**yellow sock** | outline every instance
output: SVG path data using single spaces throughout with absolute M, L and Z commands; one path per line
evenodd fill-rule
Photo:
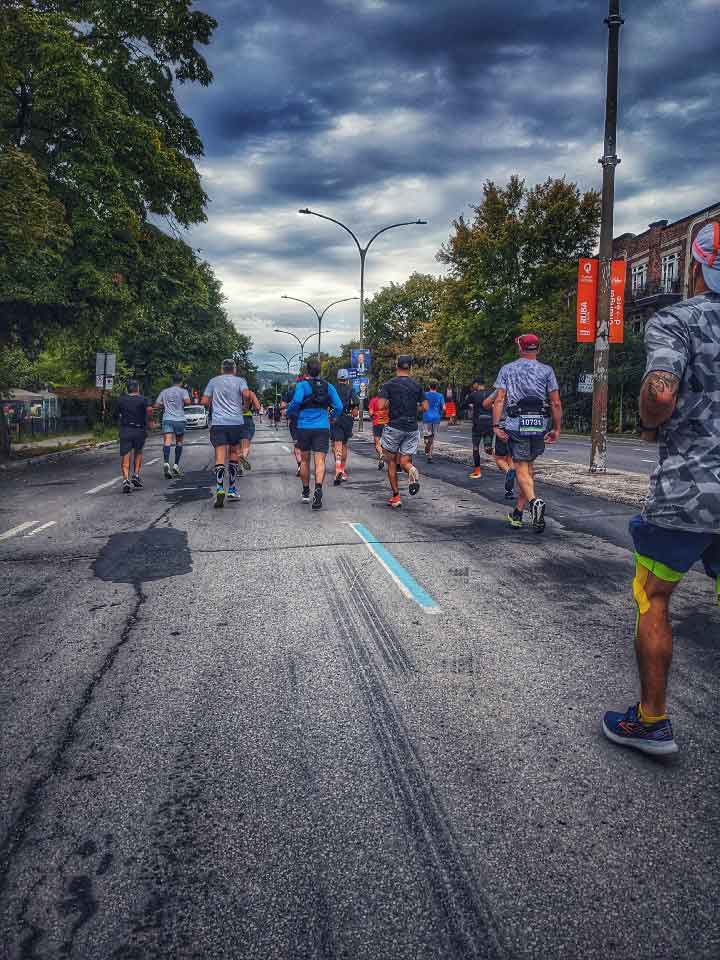
M 662 720 L 667 720 L 667 712 L 656 716 L 648 714 L 644 709 L 641 702 L 639 705 L 638 715 L 641 722 L 648 724 L 653 724 Z

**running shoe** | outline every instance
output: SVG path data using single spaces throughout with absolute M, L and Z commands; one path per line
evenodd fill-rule
M 401 499 L 399 494 L 395 495 L 392 495 L 387 502 L 390 507 L 395 509 L 401 507 Z
M 172 473 L 175 478 L 179 478 L 183 475 L 179 464 L 175 463 L 172 468 Z
M 428 456 L 427 459 L 427 463 L 434 463 L 433 458 L 432 456 Z
M 507 521 L 510 523 L 511 527 L 518 529 L 522 527 L 523 523 L 523 516 L 522 512 L 515 510 L 507 514 Z
M 546 504 L 542 499 L 536 498 L 530 503 L 532 524 L 533 529 L 538 533 L 542 533 L 545 528 L 545 514 Z
M 378 471 L 382 471 L 384 468 L 385 464 L 383 459 L 379 459 L 378 461 L 378 465 L 377 467 Z
M 163 465 L 163 470 L 165 478 L 172 479 L 172 471 L 169 462 L 165 461 Z
M 420 486 L 420 476 L 417 468 L 411 464 L 408 474 L 409 485 L 408 490 L 410 495 L 414 496 L 419 492 Z
M 471 479 L 479 479 L 482 475 L 481 468 L 477 467 L 467 476 Z
M 132 485 L 137 488 L 142 488 L 144 485 L 139 475 L 133 474 L 131 479 Z
M 241 455 L 239 458 L 239 462 L 243 469 L 249 471 L 252 469 L 250 461 L 246 457 Z
M 516 474 L 516 470 L 512 469 L 505 474 L 505 496 L 508 500 L 514 497 L 514 485 Z
M 342 473 L 338 472 L 335 477 L 334 482 L 334 486 L 340 486 L 343 481 Z
M 310 491 L 308 486 L 307 488 L 303 488 L 302 495 L 301 499 L 303 503 L 310 503 Z
M 122 487 L 124 494 L 128 494 L 132 493 L 132 486 L 129 480 L 124 480 Z
M 313 495 L 312 503 L 311 508 L 314 510 L 318 510 L 322 508 L 322 490 L 317 488 L 316 488 Z
M 225 499 L 225 490 L 221 487 L 216 487 L 216 493 L 215 502 L 214 504 L 215 508 L 223 508 Z
M 231 486 L 227 492 L 227 500 L 240 500 L 240 496 L 235 486 Z
M 347 473 L 344 469 L 342 472 L 342 481 L 344 482 L 348 482 L 349 478 Z
M 673 735 L 672 725 L 668 718 L 649 724 L 639 720 L 639 704 L 629 708 L 625 714 L 609 711 L 605 713 L 602 724 L 603 733 L 610 740 L 615 743 L 632 747 L 642 752 L 653 755 L 668 755 L 678 752 L 678 747 Z

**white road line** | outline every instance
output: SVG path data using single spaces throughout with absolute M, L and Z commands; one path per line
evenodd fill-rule
M 48 528 L 56 524 L 56 521 L 52 520 L 43 524 L 25 535 L 26 538 L 31 537 Z
M 92 488 L 90 490 L 84 491 L 86 495 L 97 493 L 101 490 L 106 488 L 120 481 L 121 477 L 116 477 L 109 481 Z
M 289 446 L 283 444 L 282 447 L 282 449 L 288 453 L 291 453 L 292 451 L 290 447 L 289 449 Z
M 26 521 L 11 529 L 0 534 L 0 541 L 10 538 L 37 524 L 39 521 L 36 520 L 32 521 Z
M 156 458 L 146 463 L 145 466 L 150 466 L 158 462 L 159 462 L 160 458 Z
M 658 461 L 651 459 L 642 459 L 641 457 L 641 462 L 648 463 L 655 463 Z

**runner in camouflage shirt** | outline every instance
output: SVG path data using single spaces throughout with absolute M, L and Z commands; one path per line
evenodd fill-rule
M 646 438 L 659 438 L 659 464 L 653 474 L 644 513 L 629 523 L 636 551 L 636 576 L 632 586 L 637 606 L 636 648 L 641 684 L 641 701 L 624 713 L 606 712 L 602 726 L 609 739 L 655 755 L 678 751 L 666 710 L 666 687 L 672 652 L 672 635 L 669 617 L 669 597 L 686 572 L 698 561 L 715 581 L 719 604 L 720 596 L 720 223 L 702 227 L 693 244 L 693 286 L 695 297 L 655 314 L 646 328 L 647 367 L 640 397 L 641 428 Z

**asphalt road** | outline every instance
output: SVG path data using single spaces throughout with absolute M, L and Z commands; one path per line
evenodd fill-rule
M 385 505 L 387 489 L 364 440 L 354 442 L 349 485 L 327 489 L 322 512 L 303 506 L 286 435 L 262 427 L 255 440 L 252 472 L 241 479 L 242 503 L 212 509 L 207 433 L 190 435 L 181 481 L 165 482 L 156 462 L 146 466 L 144 491 L 121 495 L 114 450 L 81 454 L 0 477 L 0 599 L 3 615 L 0 673 L 0 955 L 4 958 L 301 958 L 366 960 L 465 960 L 469 958 L 716 958 L 720 954 L 718 759 L 719 614 L 709 580 L 693 571 L 676 596 L 672 707 L 681 753 L 664 763 L 612 746 L 599 733 L 602 709 L 627 706 L 636 694 L 632 646 L 631 556 L 624 530 L 630 510 L 547 487 L 550 520 L 544 536 L 506 528 L 499 476 L 489 472 L 471 488 L 466 468 L 439 460 L 423 473 L 421 492 L 393 513 Z M 151 440 L 146 460 L 160 458 L 158 442 Z
M 632 439 L 617 439 L 609 436 L 607 444 L 607 456 L 608 468 L 639 473 L 650 474 L 657 463 L 657 446 Z M 566 434 L 562 434 L 559 440 L 547 448 L 548 457 L 570 463 L 576 463 L 587 469 L 590 462 L 590 452 L 591 446 L 589 437 Z M 443 422 L 437 440 L 450 443 L 460 448 L 470 451 L 472 447 L 469 423 L 463 422 L 454 427 Z

